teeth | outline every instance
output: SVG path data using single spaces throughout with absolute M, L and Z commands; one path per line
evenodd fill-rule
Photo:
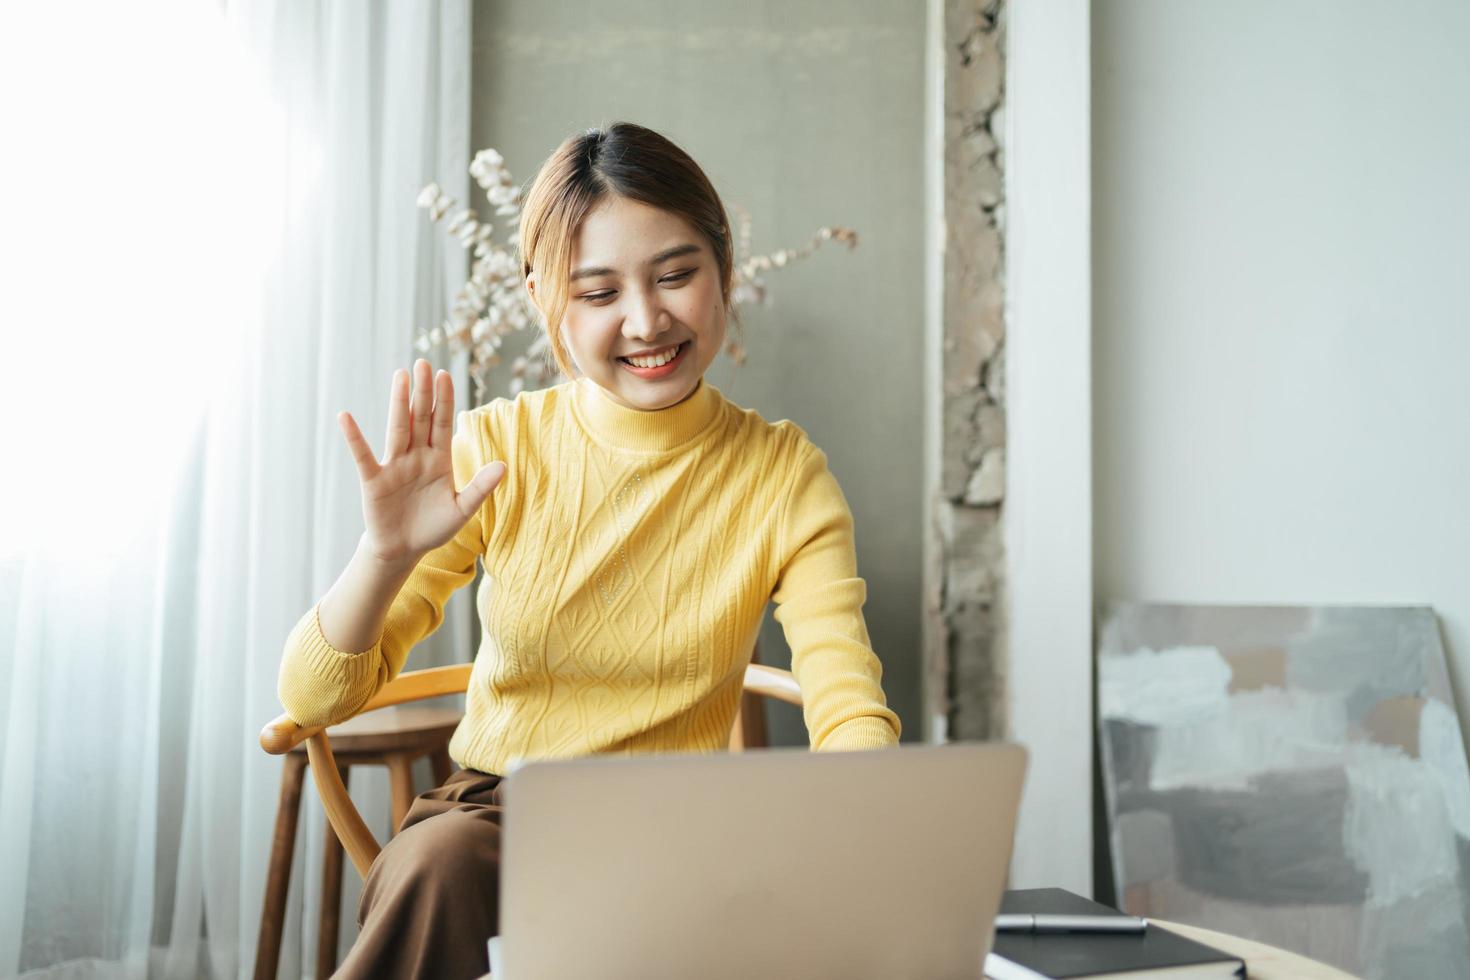
M 679 346 L 675 346 L 663 354 L 655 357 L 623 358 L 629 363 L 642 368 L 654 368 L 667 363 L 678 354 Z

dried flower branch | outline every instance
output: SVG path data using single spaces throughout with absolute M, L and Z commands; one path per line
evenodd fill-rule
M 799 249 L 784 249 L 765 255 L 749 256 L 751 222 L 748 211 L 741 206 L 731 205 L 730 210 L 736 213 L 737 223 L 735 241 L 734 282 L 732 286 L 732 305 L 739 307 L 750 304 L 768 305 L 768 294 L 764 278 L 761 274 L 807 257 L 827 241 L 836 241 L 847 245 L 849 249 L 856 247 L 859 239 L 856 231 L 843 227 L 820 227 L 806 246 Z M 731 324 L 725 351 L 738 366 L 744 364 L 747 352 L 744 343 L 743 331 L 738 320 Z
M 477 153 L 468 170 L 486 194 L 496 216 L 511 230 L 503 245 L 493 240 L 494 226 L 468 207 L 449 215 L 457 203 L 434 182 L 421 189 L 416 205 L 427 210 L 432 223 L 450 216 L 445 231 L 473 253 L 470 276 L 452 299 L 447 317 L 440 326 L 420 331 L 414 346 L 423 352 L 446 340 L 452 352 L 470 351 L 469 369 L 476 392 L 475 403 L 483 401 L 489 387 L 489 371 L 501 363 L 500 348 L 508 334 L 535 325 L 540 317 L 523 287 L 517 255 L 521 192 L 505 167 L 502 155 L 492 148 Z M 736 307 L 769 302 L 763 274 L 804 258 L 829 240 L 856 247 L 857 232 L 843 227 L 821 227 L 804 248 L 779 250 L 767 255 L 749 255 L 751 219 L 743 207 L 731 206 L 738 218 L 731 302 Z M 556 371 L 545 332 L 539 330 L 524 354 L 513 359 L 509 395 L 551 383 Z M 743 334 L 738 319 L 731 322 L 725 351 L 738 366 L 747 360 Z

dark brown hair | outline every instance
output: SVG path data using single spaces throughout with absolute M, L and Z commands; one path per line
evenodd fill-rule
M 541 312 L 556 365 L 568 379 L 574 376 L 573 365 L 560 337 L 560 325 L 569 301 L 569 275 L 574 240 L 583 218 L 611 193 L 683 216 L 708 240 L 719 270 L 724 304 L 729 313 L 733 276 L 733 240 L 724 206 L 706 174 L 689 155 L 661 134 L 630 122 L 616 122 L 604 129 L 590 129 L 566 139 L 541 166 L 523 205 L 518 238 L 524 277 L 537 273 L 536 305 Z

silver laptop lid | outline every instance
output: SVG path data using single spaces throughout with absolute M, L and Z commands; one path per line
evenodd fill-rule
M 519 980 L 580 977 L 705 978 L 799 977 L 896 978 L 980 977 L 1005 881 L 1025 766 L 1025 750 L 1009 744 L 954 744 L 832 754 L 777 748 L 737 754 L 582 759 L 529 764 L 508 777 L 501 877 L 501 950 L 505 976 Z

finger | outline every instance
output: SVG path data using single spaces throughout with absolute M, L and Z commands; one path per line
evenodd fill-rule
M 408 373 L 402 369 L 397 369 L 394 373 L 390 387 L 390 392 L 385 461 L 402 454 L 409 448 L 411 431 L 408 411 Z
M 431 417 L 433 401 L 432 380 L 432 368 L 428 361 L 422 358 L 414 363 L 412 403 L 412 428 L 411 445 L 414 449 L 429 445 Z
M 476 513 L 490 494 L 500 484 L 508 469 L 503 461 L 494 461 L 481 468 L 471 480 L 456 496 L 456 501 L 463 516 L 468 519 Z
M 433 412 L 433 420 L 430 437 L 430 446 L 448 448 L 452 437 L 454 418 L 454 390 L 452 378 L 447 371 L 440 370 L 435 378 L 435 402 Z
M 371 449 L 350 413 L 343 411 L 338 414 L 337 419 L 345 437 L 352 456 L 357 466 L 360 477 L 364 483 L 375 477 L 380 469 Z

